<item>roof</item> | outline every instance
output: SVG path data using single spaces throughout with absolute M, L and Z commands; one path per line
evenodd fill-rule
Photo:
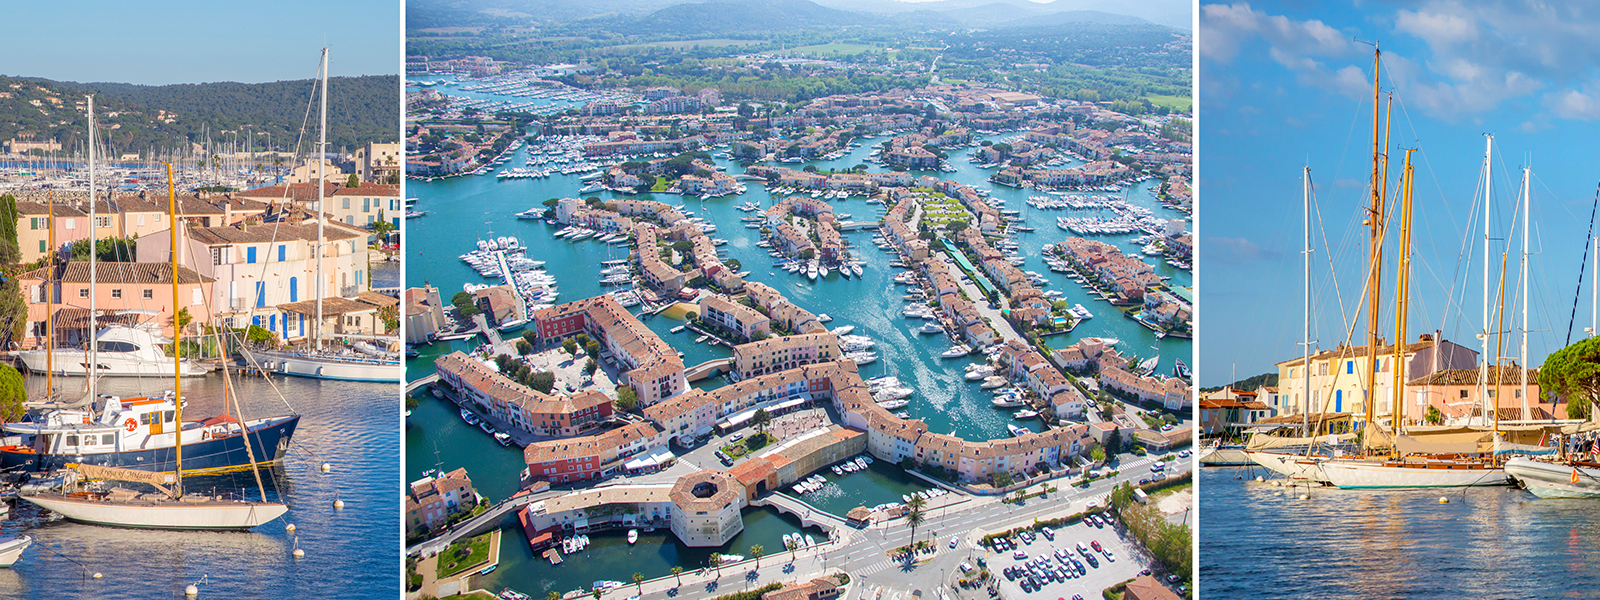
M 318 239 L 317 227 L 313 224 L 309 225 L 299 225 L 287 223 L 276 223 L 272 224 L 259 224 L 248 226 L 232 225 L 216 227 L 188 227 L 188 237 L 203 244 L 210 245 L 284 242 L 294 240 L 302 240 L 313 241 Z M 367 236 L 364 232 L 359 232 L 330 221 L 324 229 L 325 240 L 338 241 Z
M 679 478 L 670 494 L 672 500 L 681 511 L 710 512 L 719 511 L 743 497 L 743 489 L 731 475 L 725 472 L 707 469 Z M 696 493 L 698 487 L 700 494 Z M 704 494 L 709 491 L 709 495 Z
M 336 297 L 322 299 L 321 311 L 324 316 L 371 311 L 376 309 L 374 305 L 359 301 Z M 314 299 L 277 305 L 276 308 L 282 312 L 289 312 L 315 316 L 317 312 L 317 303 Z
M 1427 376 L 1410 381 L 1406 385 L 1416 386 L 1437 385 L 1474 386 L 1478 384 L 1479 376 L 1479 369 L 1444 369 Z M 1525 369 L 1509 366 L 1489 366 L 1486 384 L 1491 385 L 1508 384 L 1520 384 L 1522 375 L 1519 371 L 1525 371 L 1530 385 L 1538 386 L 1539 368 Z
M 167 263 L 97 262 L 95 270 L 95 280 L 100 283 L 172 284 L 172 266 Z M 87 262 L 72 262 L 66 264 L 57 280 L 66 283 L 88 283 L 90 270 Z M 209 283 L 215 281 L 213 278 L 201 275 L 188 267 L 178 266 L 179 284 Z M 19 279 L 44 280 L 48 274 L 48 267 L 42 267 L 19 275 Z

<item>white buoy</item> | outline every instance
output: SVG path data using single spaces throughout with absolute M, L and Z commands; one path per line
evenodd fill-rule
M 1438 501 L 1439 504 L 1445 504 L 1449 503 L 1449 499 L 1446 497 L 1440 497 Z
M 345 505 L 344 501 L 341 499 L 335 501 L 333 505 L 335 509 L 343 509 Z
M 319 466 L 322 473 L 327 473 L 331 471 L 331 463 L 323 463 Z
M 1262 482 L 1264 481 L 1264 477 L 1262 476 L 1257 476 L 1256 479 L 1257 482 Z
M 304 558 L 305 554 L 304 550 L 299 548 L 295 548 L 292 553 L 295 558 Z
M 184 591 L 186 596 L 198 596 L 198 588 L 195 584 L 191 584 L 186 587 Z
M 1299 496 L 1300 501 L 1301 500 L 1306 500 L 1310 497 L 1309 496 L 1305 494 L 1303 494 Z
M 96 572 L 91 576 L 95 579 L 101 579 L 103 578 L 103 574 L 99 572 Z
M 297 528 L 294 524 L 291 523 L 286 525 L 285 532 L 291 533 L 295 532 Z

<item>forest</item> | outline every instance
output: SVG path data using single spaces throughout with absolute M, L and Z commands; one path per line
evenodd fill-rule
M 307 124 L 304 152 L 315 137 L 315 108 L 311 103 L 315 81 L 307 80 L 250 84 L 230 82 L 149 86 L 115 83 L 76 83 L 0 76 L 0 140 L 11 140 L 20 136 L 61 142 L 65 153 L 82 152 L 87 117 L 81 107 L 85 94 L 94 93 L 102 139 L 111 154 L 164 152 L 188 148 L 190 144 L 238 139 L 241 146 L 250 132 L 255 132 L 258 150 L 270 139 L 275 149 L 292 152 L 303 123 Z M 328 115 L 330 148 L 351 150 L 370 142 L 398 142 L 399 84 L 396 76 L 331 77 Z

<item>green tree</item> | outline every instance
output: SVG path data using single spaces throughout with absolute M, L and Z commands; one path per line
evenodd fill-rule
M 1010 472 L 1003 471 L 996 471 L 991 474 L 991 485 L 998 489 L 1008 487 L 1014 483 L 1014 479 Z
M 614 404 L 617 409 L 623 412 L 632 412 L 638 405 L 638 400 L 636 392 L 629 386 L 617 387 L 617 398 Z
M 1587 419 L 1592 412 L 1591 406 L 1600 396 L 1600 338 L 1587 338 L 1550 354 L 1538 376 L 1540 388 L 1544 393 L 1560 396 L 1568 400 L 1567 417 L 1573 419 Z
M 552 591 L 547 594 L 547 600 L 562 600 L 562 597 L 560 593 L 555 591 Z
M 571 338 L 568 338 L 562 341 L 562 347 L 565 352 L 570 355 L 575 355 L 577 351 L 577 342 Z
M 537 333 L 533 330 L 526 330 L 521 334 L 521 338 L 531 344 L 535 344 L 537 341 Z
M 969 227 L 969 224 L 964 220 L 956 219 L 947 222 L 945 226 L 946 229 L 952 232 L 959 232 Z
M 584 343 L 585 352 L 591 357 L 598 356 L 600 349 L 600 345 L 598 341 L 593 339 L 591 339 Z
M 395 228 L 394 224 L 385 218 L 385 214 L 383 209 L 379 209 L 377 217 L 370 226 L 370 229 L 374 234 L 381 244 Z
M 1106 452 L 1104 448 L 1100 446 L 1097 446 L 1092 450 L 1091 455 L 1092 459 L 1096 462 L 1104 461 L 1106 458 Z
M 671 244 L 672 249 L 680 253 L 686 253 L 692 250 L 694 246 L 693 242 L 686 240 L 680 240 Z
M 11 422 L 18 420 L 24 415 L 24 409 L 23 404 L 26 399 L 27 395 L 23 378 L 20 372 L 8 365 L 0 362 L 0 421 Z
M 1435 406 L 1429 406 L 1428 410 L 1426 411 L 1425 420 L 1429 425 L 1440 425 L 1443 421 L 1443 416 L 1440 410 Z
M 346 183 L 346 188 L 356 188 L 360 187 L 360 178 L 355 174 L 353 173 L 348 176 Z
M 914 552 L 915 546 L 915 535 L 917 527 L 925 521 L 926 517 L 923 511 L 926 502 L 920 495 L 913 495 L 910 500 L 906 505 L 910 509 L 906 516 L 906 522 L 911 528 L 910 546 Z
M 791 538 L 785 540 L 785 548 L 791 552 L 791 562 L 795 559 L 795 552 L 799 546 L 799 542 L 791 537 Z
M 678 587 L 681 587 L 681 574 L 683 571 L 683 567 L 679 566 L 673 566 L 670 570 L 671 574 L 675 577 L 676 581 Z
M 763 408 L 757 410 L 752 417 L 751 422 L 758 430 L 764 434 L 768 425 L 770 424 L 772 419 L 770 414 Z
M 18 239 L 17 224 L 18 214 L 15 197 L 10 194 L 2 194 L 0 198 L 0 265 L 14 265 L 21 261 L 21 255 Z
M 524 355 L 530 354 L 532 351 L 532 346 L 525 340 L 517 340 L 516 344 L 516 348 L 519 354 Z
M 586 374 L 591 376 L 595 373 L 598 368 L 598 364 L 594 358 L 589 358 L 586 362 L 584 369 Z
M 720 567 L 722 563 L 722 555 L 719 553 L 712 553 L 709 558 L 710 564 L 716 569 L 718 578 L 720 578 Z
M 598 589 L 594 589 L 591 593 L 592 597 L 596 600 L 600 600 L 602 594 L 602 590 Z
M 764 549 L 762 545 L 752 545 L 750 549 L 751 556 L 756 560 L 756 568 L 760 569 L 759 562 L 764 554 Z
M 641 573 L 635 572 L 632 576 L 632 581 L 636 584 L 636 588 L 638 592 L 642 595 L 642 584 L 644 577 Z
M 529 377 L 529 386 L 539 392 L 548 394 L 553 389 L 554 383 L 554 375 L 548 372 L 534 372 Z

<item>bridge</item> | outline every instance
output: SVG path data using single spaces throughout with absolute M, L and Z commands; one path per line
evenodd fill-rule
M 730 371 L 734 363 L 734 359 L 730 357 L 726 358 L 714 359 L 689 368 L 685 370 L 685 377 L 688 382 L 693 382 L 713 377 L 724 371 Z
M 413 556 L 426 556 L 436 554 L 458 540 L 478 535 L 501 527 L 501 523 L 504 518 L 527 505 L 543 499 L 544 495 L 520 494 L 500 502 L 475 517 L 458 523 L 439 536 L 412 546 L 407 549 L 407 554 Z
M 844 536 L 847 532 L 852 530 L 843 519 L 812 506 L 803 501 L 780 492 L 774 492 L 766 496 L 750 501 L 751 506 L 769 506 L 777 510 L 781 513 L 789 513 L 800 519 L 803 527 L 817 526 L 832 535 Z
M 405 392 L 409 395 L 427 385 L 439 381 L 439 376 L 436 372 L 427 376 L 414 381 L 407 384 Z

